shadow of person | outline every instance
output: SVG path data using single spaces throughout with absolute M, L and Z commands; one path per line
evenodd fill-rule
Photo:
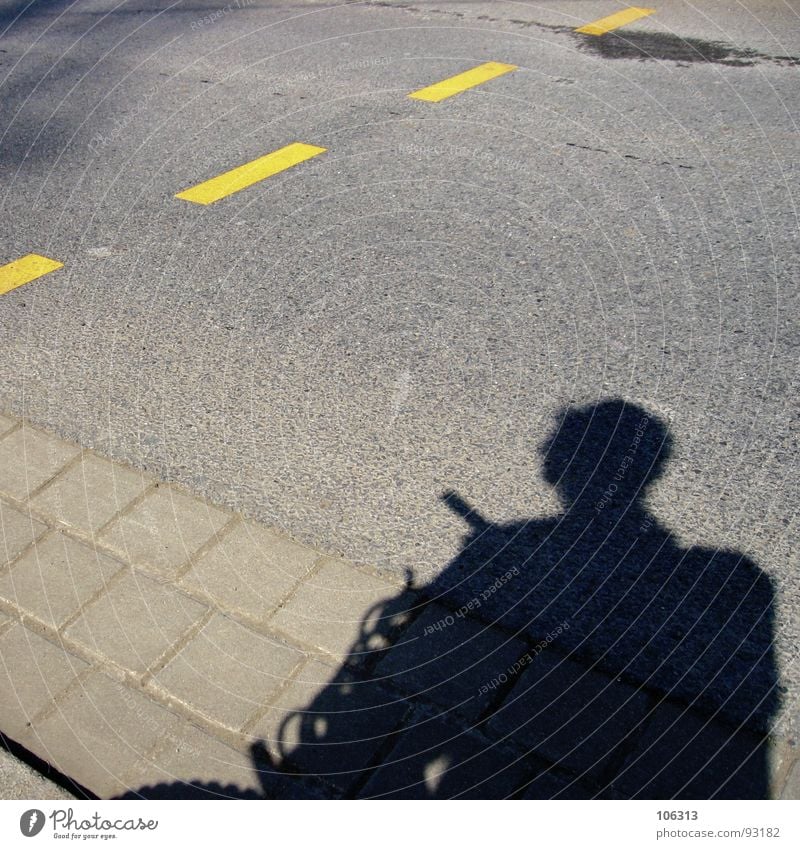
M 305 676 L 319 690 L 300 708 L 290 711 L 259 747 L 265 796 L 304 797 L 314 776 L 318 794 L 349 797 L 454 798 L 769 798 L 767 733 L 778 706 L 778 680 L 773 651 L 773 590 L 769 578 L 745 555 L 719 549 L 682 546 L 646 506 L 645 495 L 671 456 L 672 440 L 666 424 L 636 405 L 615 399 L 563 410 L 541 450 L 545 479 L 562 498 L 563 511 L 555 517 L 499 524 L 482 517 L 454 492 L 442 499 L 468 523 L 460 552 L 435 580 L 421 587 L 407 587 L 365 613 L 359 634 L 338 670 L 318 665 Z
M 515 564 L 524 576 L 522 583 L 508 583 L 484 604 L 482 615 L 540 638 L 567 621 L 570 629 L 564 642 L 614 675 L 621 675 L 738 723 L 766 729 L 777 706 L 777 676 L 773 654 L 773 591 L 770 579 L 744 554 L 718 549 L 683 548 L 643 503 L 647 488 L 659 477 L 672 451 L 672 439 L 666 426 L 651 414 L 630 403 L 616 400 L 565 411 L 551 437 L 542 446 L 544 477 L 561 495 L 565 511 L 554 519 L 497 526 L 475 518 L 461 553 L 429 588 L 431 592 L 457 601 L 469 596 L 492 575 L 498 575 Z M 470 520 L 468 508 L 457 500 L 453 505 Z
M 344 794 L 363 796 L 427 797 L 528 795 L 533 797 L 615 795 L 644 798 L 766 798 L 769 794 L 765 733 L 777 708 L 777 675 L 773 651 L 773 590 L 769 578 L 744 554 L 718 549 L 682 546 L 645 505 L 646 489 L 659 477 L 673 449 L 667 425 L 636 405 L 617 399 L 563 410 L 542 449 L 544 477 L 561 495 L 564 511 L 554 518 L 497 524 L 482 517 L 453 492 L 442 498 L 467 521 L 469 530 L 455 559 L 427 586 L 406 589 L 369 612 L 345 663 L 312 702 L 283 722 L 277 755 L 306 773 L 321 774 Z

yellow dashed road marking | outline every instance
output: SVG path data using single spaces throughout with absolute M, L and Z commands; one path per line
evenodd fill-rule
M 44 275 L 63 267 L 63 263 L 48 258 L 37 254 L 29 254 L 0 267 L 0 295 L 7 293 L 18 287 L 30 282 Z
M 575 29 L 576 32 L 592 35 L 601 35 L 610 31 L 618 28 L 638 19 L 655 13 L 654 9 L 641 8 L 631 7 Z
M 427 87 L 414 92 L 409 95 L 410 98 L 431 102 L 438 102 L 495 78 L 516 70 L 518 66 L 496 62 L 487 62 L 472 69 Z
M 296 142 L 268 154 L 179 193 L 174 197 L 202 205 L 208 205 L 248 187 L 269 177 L 325 152 L 327 148 Z

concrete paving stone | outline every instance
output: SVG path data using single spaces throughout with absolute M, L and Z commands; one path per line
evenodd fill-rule
M 75 794 L 69 792 L 11 754 L 0 744 L 0 797 L 4 800 L 68 800 L 76 798 Z
M 55 628 L 59 628 L 69 618 L 122 567 L 122 563 L 59 532 L 51 534 L 22 556 L 10 571 L 0 576 L 0 597 L 18 606 L 26 613 Z
M 22 512 L 0 501 L 0 538 L 2 542 L 0 549 L 0 566 L 12 560 L 25 548 L 44 533 L 47 527 L 45 524 Z
M 796 761 L 792 766 L 787 777 L 787 779 L 781 793 L 780 798 L 784 800 L 796 800 L 800 799 L 800 761 Z
M 584 786 L 575 778 L 568 778 L 551 770 L 547 770 L 536 776 L 525 788 L 525 790 L 517 797 L 524 800 L 587 800 L 597 797 L 597 792 L 588 787 Z
M 272 638 L 258 634 L 224 616 L 217 614 L 206 625 L 155 677 L 155 684 L 212 720 L 235 730 L 241 728 L 249 717 L 280 689 L 304 657 L 302 653 Z
M 345 668 L 335 671 L 313 658 L 301 671 L 302 677 L 293 681 L 250 732 L 253 737 L 263 741 L 272 757 L 281 767 L 285 759 L 305 773 L 315 775 L 345 792 L 360 778 L 370 761 L 389 735 L 399 726 L 408 709 L 407 702 L 390 694 L 374 680 L 358 678 Z
M 738 732 L 693 713 L 677 705 L 663 703 L 653 711 L 636 746 L 613 782 L 613 787 L 631 798 L 642 799 L 769 799 L 769 746 L 764 738 L 745 731 Z
M 534 752 L 580 776 L 586 774 L 600 777 L 613 753 L 630 734 L 634 733 L 646 714 L 647 696 L 628 685 L 594 672 L 581 665 L 546 650 L 532 659 L 488 723 L 489 734 L 508 739 L 508 743 L 522 751 Z
M 168 648 L 182 638 L 187 632 L 207 611 L 206 607 L 173 588 L 130 569 L 126 574 L 106 593 L 89 605 L 64 634 L 95 652 L 134 672 L 143 672 L 165 653 Z
M 433 603 L 398 639 L 396 644 L 376 668 L 376 675 L 386 677 L 417 699 L 435 703 L 456 710 L 472 721 L 476 721 L 495 697 L 494 690 L 485 685 L 512 667 L 525 651 L 525 644 L 507 637 L 472 620 L 455 616 L 446 608 Z
M 532 771 L 523 758 L 519 759 L 458 724 L 441 717 L 432 717 L 418 711 L 411 723 L 395 735 L 397 743 L 358 796 L 365 798 L 445 799 L 456 798 L 476 798 L 493 799 L 508 798 L 528 780 Z
M 267 799 L 282 800 L 331 800 L 341 798 L 341 793 L 337 789 L 326 784 L 313 776 L 308 776 L 300 774 L 282 774 L 275 776 L 267 774 L 265 778 L 265 795 Z
M 0 440 L 0 490 L 18 499 L 25 499 L 33 491 L 43 484 L 80 452 L 79 448 L 36 429 L 25 425 Z
M 785 737 L 775 736 L 770 740 L 768 769 L 769 767 L 770 798 L 781 798 L 788 781 L 793 766 L 800 758 L 800 741 L 793 737 Z
M 230 514 L 168 486 L 160 486 L 145 497 L 136 507 L 113 522 L 100 536 L 101 540 L 122 553 L 130 562 L 153 570 L 162 577 L 174 578 L 179 569 L 197 550 L 211 539 L 229 520 Z
M 138 762 L 145 761 L 157 743 L 176 729 L 180 722 L 179 717 L 139 692 L 126 687 L 98 672 L 93 674 L 64 698 L 53 712 L 30 728 L 18 741 L 60 771 L 102 798 L 118 795 L 128 789 L 123 777 L 132 772 Z
M 0 730 L 12 739 L 19 740 L 34 716 L 46 708 L 88 667 L 85 662 L 19 624 L 15 624 L 0 637 Z
M 238 525 L 195 562 L 180 583 L 190 589 L 204 594 L 219 607 L 262 623 L 286 596 L 299 580 L 306 576 L 320 556 L 318 552 L 298 544 L 254 523 L 245 522 Z
M 0 438 L 10 431 L 14 427 L 19 423 L 14 419 L 6 415 L 0 414 Z
M 318 572 L 300 586 L 296 592 L 271 620 L 270 624 L 302 643 L 323 651 L 339 658 L 344 658 L 361 633 L 374 630 L 380 615 L 380 602 L 388 600 L 396 594 L 396 586 L 354 568 L 345 561 L 330 559 L 324 563 Z M 359 658 L 348 658 L 356 662 L 365 662 L 371 651 L 385 648 L 386 643 L 378 641 Z
M 137 761 L 130 773 L 124 777 L 129 789 L 125 796 L 131 798 L 262 798 L 262 784 L 252 758 L 235 750 L 186 722 L 182 722 L 166 734 L 164 740 L 148 759 Z
M 80 461 L 47 485 L 31 502 L 33 506 L 69 525 L 93 534 L 118 512 L 125 508 L 133 499 L 140 495 L 153 480 L 146 475 L 92 454 L 84 454 Z

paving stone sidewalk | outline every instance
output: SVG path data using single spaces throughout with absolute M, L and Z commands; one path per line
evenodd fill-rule
M 286 536 L 117 462 L 113 462 L 5 414 L 0 419 L 0 732 L 100 797 L 211 796 L 250 798 L 412 797 L 625 798 L 703 797 L 713 780 L 721 797 L 800 797 L 800 764 L 795 741 L 767 738 L 749 729 L 734 728 L 630 682 L 614 679 L 511 633 L 449 610 L 389 577 L 300 545 Z

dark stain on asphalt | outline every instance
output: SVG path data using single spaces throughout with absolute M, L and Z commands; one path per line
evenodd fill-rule
M 739 48 L 726 43 L 683 37 L 671 33 L 642 31 L 617 31 L 598 36 L 591 36 L 573 32 L 573 36 L 580 39 L 582 47 L 604 58 L 669 61 L 685 65 L 697 63 L 710 63 L 738 67 L 752 66 L 762 62 L 788 66 L 800 66 L 800 58 L 788 56 L 772 56 L 747 48 Z

